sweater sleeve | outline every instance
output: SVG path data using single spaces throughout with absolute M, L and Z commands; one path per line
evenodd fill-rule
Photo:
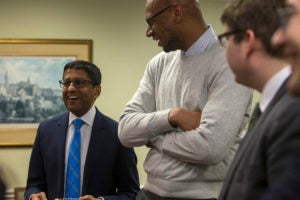
M 156 69 L 151 65 L 150 61 L 147 68 L 141 81 L 138 89 L 135 93 L 132 99 L 128 102 L 124 111 L 120 118 L 118 133 L 119 138 L 121 142 L 124 146 L 132 147 L 137 146 L 148 145 L 152 138 L 160 134 L 173 130 L 173 127 L 169 124 L 168 119 L 168 114 L 170 109 L 163 110 L 157 111 L 156 107 L 155 98 L 155 85 L 156 77 L 154 74 Z
M 239 141 L 245 131 L 246 125 L 249 119 L 250 108 L 252 99 L 252 90 L 236 83 L 229 67 L 216 74 L 216 76 L 211 79 L 211 83 L 208 88 L 208 99 L 202 111 L 200 125 L 196 129 L 186 132 L 179 130 L 176 132 L 170 132 L 155 139 L 153 145 L 165 154 L 185 162 L 206 165 L 216 164 L 225 159 L 227 155 L 234 153 L 229 151 L 237 151 L 233 147 L 235 143 Z

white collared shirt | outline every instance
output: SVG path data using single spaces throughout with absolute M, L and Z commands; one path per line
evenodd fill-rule
M 81 127 L 80 132 L 81 130 L 81 190 L 82 192 L 83 175 L 86 158 L 90 139 L 91 137 L 91 133 L 94 120 L 96 112 L 96 110 L 95 106 L 92 106 L 92 107 L 86 114 L 79 118 L 84 121 L 84 123 Z M 74 114 L 70 112 L 69 115 L 69 122 L 66 139 L 66 143 L 65 160 L 65 174 L 66 172 L 67 164 L 68 160 L 69 148 L 74 132 L 74 128 L 73 121 L 77 118 Z
M 286 79 L 290 76 L 291 72 L 291 68 L 290 66 L 286 66 L 281 70 L 267 82 L 262 91 L 261 98 L 259 105 L 261 112 L 264 112 L 270 103 L 273 99 L 275 95 Z

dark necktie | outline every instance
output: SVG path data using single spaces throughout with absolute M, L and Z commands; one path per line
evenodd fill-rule
M 248 130 L 249 130 L 253 127 L 255 123 L 258 119 L 259 117 L 262 113 L 259 107 L 259 103 L 256 103 L 255 107 L 252 113 L 249 123 Z
M 81 141 L 80 132 L 80 128 L 84 122 L 83 120 L 79 119 L 75 119 L 73 122 L 75 128 L 73 138 L 72 138 L 69 150 L 68 161 L 66 173 L 65 195 L 66 198 L 79 198 L 80 196 L 80 176 L 81 178 L 80 171 L 81 161 L 80 157 Z

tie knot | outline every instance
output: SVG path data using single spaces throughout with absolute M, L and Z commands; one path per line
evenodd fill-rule
M 262 113 L 259 106 L 259 104 L 258 102 L 255 106 L 255 107 L 253 111 L 249 122 L 249 126 L 248 130 L 250 130 L 258 119 Z
M 75 127 L 75 129 L 81 129 L 79 128 L 83 125 L 84 121 L 81 119 L 78 118 L 74 120 L 73 123 Z
M 253 111 L 252 115 L 257 119 L 262 113 L 259 106 L 259 104 L 258 102 L 255 106 L 254 110 Z

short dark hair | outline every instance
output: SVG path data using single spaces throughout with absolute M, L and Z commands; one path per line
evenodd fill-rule
M 90 62 L 82 60 L 77 60 L 70 62 L 66 64 L 64 68 L 64 72 L 68 69 L 80 69 L 86 71 L 89 77 L 90 77 L 93 84 L 94 85 L 100 85 L 101 83 L 101 79 L 102 77 L 100 69 L 94 64 Z
M 272 55 L 280 55 L 280 51 L 278 48 L 274 48 L 271 44 L 271 38 L 275 31 L 279 28 L 280 24 L 280 18 L 276 11 L 280 8 L 285 7 L 286 3 L 285 0 L 231 0 L 225 7 L 222 15 L 221 16 L 221 22 L 226 25 L 232 30 L 245 30 L 250 29 L 254 32 L 256 37 L 260 39 L 264 46 L 267 52 Z M 244 36 L 244 32 L 236 34 L 234 38 L 236 42 L 241 42 Z

